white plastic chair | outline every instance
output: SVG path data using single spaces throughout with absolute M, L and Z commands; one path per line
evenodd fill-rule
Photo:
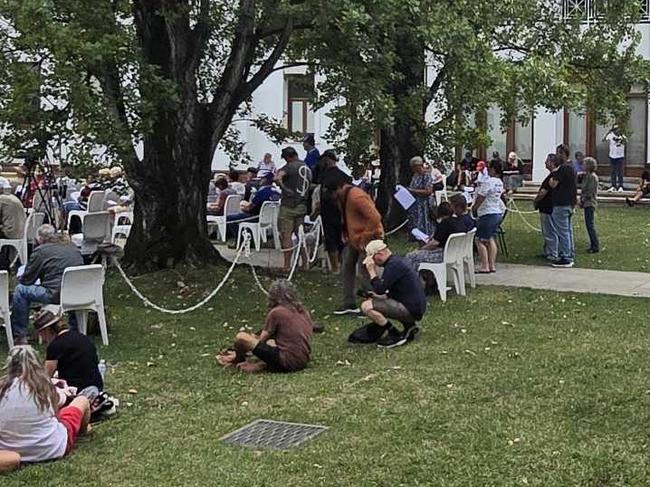
M 22 265 L 26 265 L 28 258 L 28 244 L 34 241 L 37 229 L 43 224 L 45 217 L 45 213 L 33 212 L 29 214 L 26 220 L 23 238 L 19 239 L 0 239 L 0 249 L 5 246 L 10 246 L 16 249 L 17 254 L 16 258 L 20 259 Z
M 113 244 L 117 244 L 117 240 L 122 239 L 126 240 L 130 236 L 131 226 L 129 223 L 125 225 L 117 225 L 113 226 L 111 234 L 111 241 Z
M 106 191 L 102 202 L 102 210 L 106 210 L 111 207 L 116 206 L 120 204 L 120 196 L 114 191 L 110 190 Z
M 133 212 L 120 212 L 115 215 L 115 217 L 114 221 L 115 225 L 130 225 L 133 223 L 134 215 L 133 217 Z M 124 221 L 122 220 L 126 220 L 126 224 Z
M 85 216 L 90 213 L 98 212 L 103 210 L 104 197 L 105 193 L 104 191 L 92 191 L 89 197 L 87 206 L 87 210 L 73 210 L 68 213 L 68 219 L 67 223 L 69 228 L 72 217 L 76 216 L 80 218 L 83 229 L 83 227 Z
M 61 312 L 75 311 L 80 333 L 87 334 L 87 320 L 88 310 L 97 312 L 102 341 L 105 346 L 109 344 L 103 297 L 103 285 L 105 277 L 104 267 L 100 264 L 69 267 L 64 270 L 61 286 Z
M 8 346 L 9 350 L 14 346 L 10 315 L 9 296 L 9 276 L 7 271 L 0 271 L 0 317 L 3 321 L 5 329 Z
M 275 248 L 279 248 L 280 243 L 277 222 L 277 215 L 279 211 L 279 202 L 267 201 L 262 204 L 260 211 L 258 222 L 243 222 L 239 224 L 237 243 L 237 248 L 239 248 L 244 231 L 249 231 L 252 235 L 256 251 L 260 251 L 261 241 L 266 243 L 268 239 L 268 231 L 271 230 Z
M 110 226 L 110 213 L 105 211 L 90 213 L 86 215 L 82 233 L 72 235 L 71 239 L 76 246 L 80 248 L 83 255 L 92 254 L 96 250 L 98 245 L 106 241 L 111 237 Z
M 208 224 L 216 224 L 219 232 L 219 236 L 224 243 L 227 239 L 226 231 L 227 227 L 227 216 L 235 214 L 240 212 L 240 206 L 242 199 L 242 195 L 227 195 L 224 207 L 223 216 L 217 216 L 211 215 L 207 216 Z
M 443 188 L 444 189 L 435 191 L 435 195 L 436 205 L 439 205 L 442 201 L 442 197 L 446 201 L 448 201 L 447 186 L 446 177 L 443 177 Z
M 475 228 L 466 233 L 465 242 L 465 248 L 463 260 L 464 266 L 467 270 L 471 287 L 476 288 L 475 264 L 474 259 L 474 240 L 476 232 L 476 228 Z
M 434 274 L 439 292 L 442 301 L 446 301 L 447 293 L 447 267 L 449 266 L 452 270 L 456 293 L 465 297 L 465 283 L 463 267 L 465 248 L 465 233 L 455 233 L 450 235 L 445 245 L 442 263 L 421 263 L 418 268 L 418 271 L 427 270 Z

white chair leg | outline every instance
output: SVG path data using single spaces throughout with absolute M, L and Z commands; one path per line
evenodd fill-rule
M 452 266 L 453 271 L 457 294 L 462 296 L 466 296 L 466 291 L 464 271 L 464 265 L 462 261 Z
M 228 241 L 227 240 L 226 223 L 218 222 L 217 227 L 218 225 L 218 231 L 219 235 L 218 237 L 224 242 Z
M 108 337 L 107 326 L 104 308 L 103 303 L 98 306 L 97 313 L 103 345 L 108 347 L 109 342 Z
M 21 265 L 26 265 L 27 263 L 28 257 L 27 242 L 28 241 L 24 240 L 23 241 L 20 245 L 21 246 L 17 249 L 18 251 L 19 257 L 21 261 Z
M 73 312 L 76 314 L 79 332 L 85 335 L 87 335 L 87 323 L 88 311 L 86 310 L 78 310 Z
M 2 315 L 4 323 L 6 335 L 7 340 L 8 348 L 9 349 L 13 348 L 14 344 L 13 338 L 13 334 L 11 325 L 10 314 L 8 310 L 3 311 Z
M 259 252 L 260 250 L 260 230 L 258 226 L 257 228 L 251 229 L 252 236 L 254 243 L 256 251 Z
M 240 248 L 241 240 L 243 236 L 243 232 L 245 229 L 241 224 L 238 228 L 237 241 L 236 248 L 238 249 Z
M 426 270 L 433 272 L 437 284 L 440 296 L 442 301 L 445 302 L 447 298 L 447 274 L 446 265 L 443 265 L 432 268 Z
M 470 284 L 472 288 L 476 288 L 475 267 L 473 257 L 464 261 L 467 267 L 467 271 L 469 278 Z

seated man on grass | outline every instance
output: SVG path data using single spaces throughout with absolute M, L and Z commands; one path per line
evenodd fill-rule
M 361 305 L 361 312 L 370 318 L 373 322 L 356 331 L 350 336 L 349 341 L 359 343 L 377 343 L 380 348 L 392 348 L 400 346 L 414 339 L 420 330 L 416 322 L 422 318 L 426 310 L 426 299 L 423 288 L 417 275 L 406 260 L 399 256 L 393 255 L 385 243 L 381 240 L 373 240 L 365 247 L 366 257 L 363 262 L 366 267 L 371 279 L 372 290 L 365 301 Z M 403 325 L 403 330 L 399 330 L 392 324 L 391 319 L 398 321 Z M 382 277 L 378 276 L 378 267 L 383 267 Z
M 288 280 L 275 280 L 269 289 L 268 310 L 263 330 L 257 334 L 252 334 L 241 331 L 236 335 L 233 350 L 227 350 L 217 356 L 217 362 L 224 366 L 235 366 L 240 370 L 246 372 L 259 372 L 267 369 L 274 372 L 293 372 L 305 368 L 310 359 L 313 325 L 310 315 L 304 307 L 294 286 Z M 262 361 L 248 361 L 249 355 L 256 357 Z

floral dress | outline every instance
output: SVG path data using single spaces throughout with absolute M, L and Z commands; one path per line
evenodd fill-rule
M 409 209 L 409 231 L 416 228 L 430 236 L 433 232 L 433 228 L 429 216 L 429 212 L 431 205 L 429 196 L 419 196 L 413 195 L 416 200 Z M 426 172 L 419 175 L 417 174 L 413 175 L 409 188 L 420 190 L 431 188 L 433 184 L 433 180 L 430 173 Z

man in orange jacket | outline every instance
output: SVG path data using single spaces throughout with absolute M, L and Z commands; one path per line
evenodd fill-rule
M 333 312 L 338 315 L 359 313 L 360 309 L 356 306 L 355 285 L 357 274 L 361 279 L 364 286 L 369 287 L 369 280 L 368 272 L 362 264 L 365 257 L 365 247 L 370 241 L 383 238 L 384 230 L 381 221 L 381 216 L 377 210 L 372 199 L 365 191 L 350 184 L 343 180 L 339 180 L 334 183 L 337 187 L 328 187 L 327 190 L 335 190 L 341 211 L 343 227 L 343 241 L 345 245 L 342 254 L 343 305 Z

